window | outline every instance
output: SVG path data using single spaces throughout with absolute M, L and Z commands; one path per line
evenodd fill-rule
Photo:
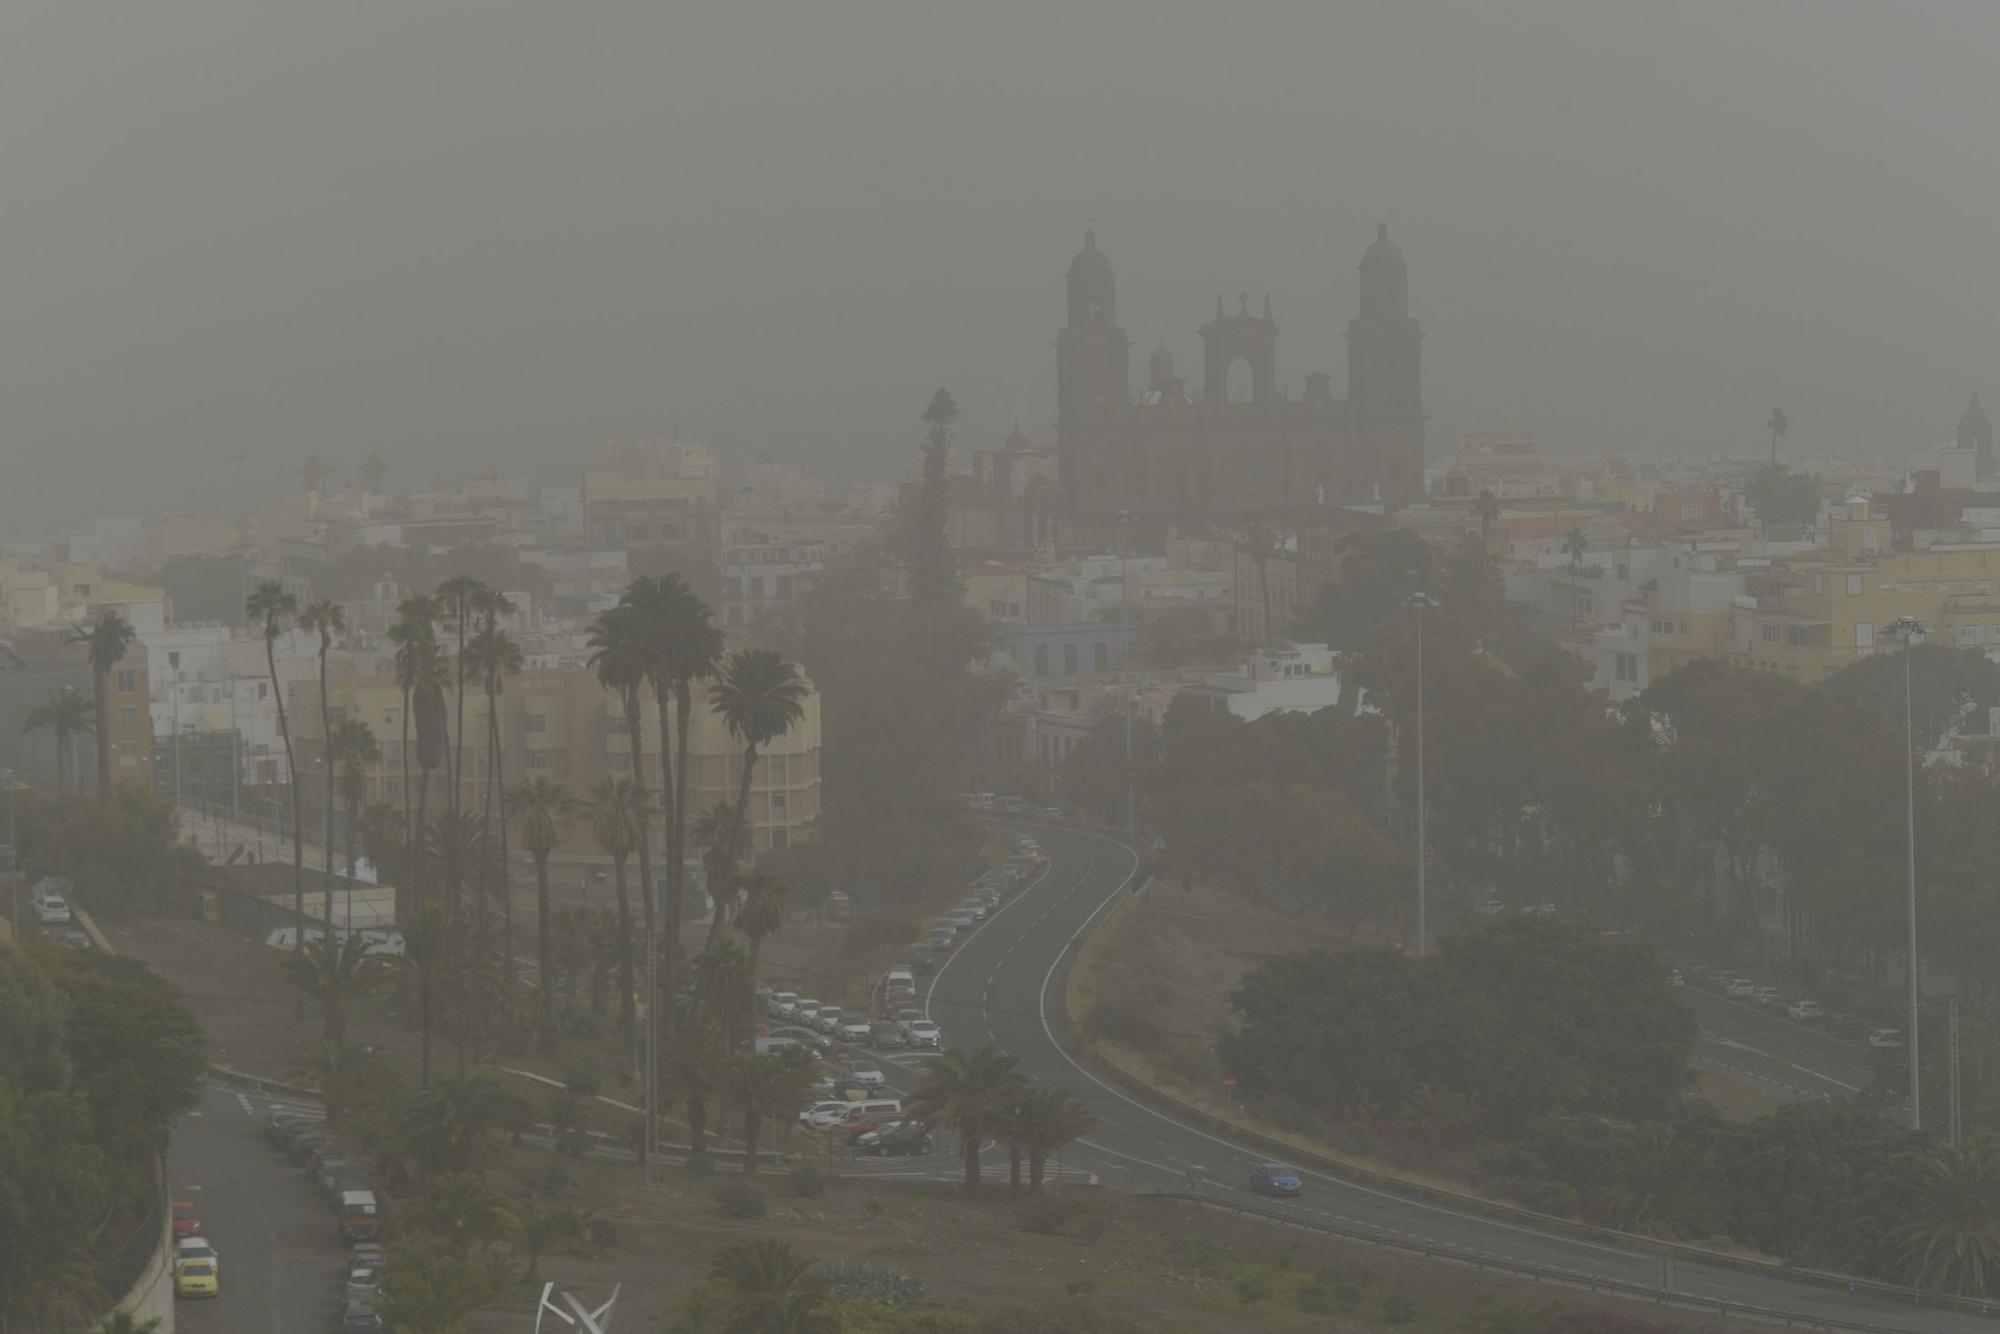
M 394 800 L 400 798 L 402 793 L 402 783 L 400 777 L 390 777 L 384 780 L 384 790 L 385 798 Z
M 401 758 L 402 744 L 400 740 L 384 740 L 382 744 L 382 756 L 386 763 L 395 764 L 400 762 Z
M 1865 554 L 1876 554 L 1879 549 L 1878 530 L 1874 524 L 1864 525 L 1862 532 L 1863 538 L 1863 549 Z
M 1786 629 L 1786 636 L 1785 641 L 1788 646 L 1797 646 L 1801 647 L 1807 645 L 1807 627 L 1799 625 L 1788 625 Z M 1857 626 L 1857 637 L 1860 632 Z
M 623 715 L 616 715 L 606 718 L 606 732 L 608 736 L 622 737 L 631 735 L 631 720 Z
M 1869 622 L 1857 622 L 1855 626 L 1855 643 L 1858 648 L 1872 648 L 1874 626 Z
M 1681 519 L 1685 522 L 1699 521 L 1702 517 L 1702 504 L 1698 502 L 1683 503 L 1681 511 Z
M 530 770 L 547 770 L 550 766 L 550 754 L 546 751 L 528 751 L 526 759 L 526 767 Z
M 787 794 L 780 791 L 775 791 L 769 794 L 769 811 L 773 818 L 783 815 L 787 809 Z
M 1064 675 L 1075 675 L 1078 671 L 1078 646 L 1074 643 L 1064 644 Z
M 1094 671 L 1101 673 L 1108 671 L 1108 644 L 1100 642 L 1094 645 Z
M 1764 623 L 1761 627 L 1763 641 L 1775 643 L 1779 637 L 1778 631 L 1779 627 L 1773 623 Z
M 1958 629 L 1958 643 L 1963 644 L 1977 644 L 1983 642 L 1985 637 L 1985 627 L 1981 625 L 1961 625 Z
M 117 725 L 122 730 L 129 731 L 137 726 L 137 712 L 135 706 L 126 705 L 118 707 L 117 718 Z
M 1863 576 L 1859 573 L 1849 573 L 1846 577 L 1846 596 L 1860 596 L 1863 591 Z
M 1618 681 L 1637 682 L 1637 660 L 1634 654 L 1620 652 L 1616 654 L 1615 667 L 1615 676 Z
M 526 714 L 526 722 L 525 729 L 528 734 L 542 734 L 546 732 L 546 715 L 537 713 Z
M 136 765 L 138 760 L 137 742 L 117 742 L 115 748 L 118 764 L 122 767 L 131 767 Z
M 116 672 L 116 692 L 122 694 L 129 694 L 134 692 L 136 688 L 136 671 L 132 669 L 121 669 Z
M 1823 573 L 1815 572 L 1813 576 L 1813 591 L 1816 595 L 1824 593 L 1825 589 L 1825 577 Z
M 1048 649 L 1046 645 L 1036 645 L 1034 651 L 1034 676 L 1046 678 L 1049 674 Z

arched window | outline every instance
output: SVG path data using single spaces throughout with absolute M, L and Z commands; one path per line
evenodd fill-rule
M 1228 402 L 1232 404 L 1242 403 L 1247 404 L 1254 401 L 1254 373 L 1247 358 L 1239 358 L 1228 368 L 1226 384 Z

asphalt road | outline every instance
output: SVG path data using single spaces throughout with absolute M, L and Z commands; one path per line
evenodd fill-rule
M 205 1230 L 221 1259 L 222 1294 L 213 1299 L 179 1300 L 175 1325 L 186 1334 L 320 1334 L 337 1328 L 346 1249 L 339 1241 L 333 1213 L 315 1185 L 264 1139 L 263 1126 L 272 1104 L 260 1096 L 212 1087 L 206 1089 L 200 1107 L 175 1125 L 168 1164 L 174 1198 L 194 1200 L 202 1216 Z M 318 1109 L 293 1108 L 316 1115 Z
M 1820 1028 L 1790 1020 L 1782 1009 L 1734 1000 L 1691 984 L 1681 989 L 1681 997 L 1696 1016 L 1702 1032 L 1696 1043 L 1696 1061 L 1788 1100 L 1812 1098 L 1851 1098 L 1869 1085 L 1884 1054 L 1835 1037 Z M 1901 1060 L 1900 1051 L 1889 1056 Z
M 1068 1167 L 1090 1169 L 1109 1187 L 1141 1192 L 1198 1190 L 1208 1196 L 1247 1202 L 1242 1184 L 1258 1154 L 1182 1122 L 1095 1077 L 1074 1054 L 1063 999 L 1065 978 L 1077 946 L 1104 910 L 1129 886 L 1136 858 L 1117 840 L 1079 830 L 1043 828 L 1035 832 L 1050 860 L 1046 872 L 972 932 L 933 976 L 926 1003 L 953 1046 L 994 1044 L 1017 1058 L 1024 1073 L 1086 1101 L 1101 1117 L 1100 1129 L 1065 1154 Z M 1661 1260 L 1612 1245 L 1470 1214 L 1306 1171 L 1307 1193 L 1295 1202 L 1257 1201 L 1302 1222 L 1321 1222 L 1426 1244 L 1438 1254 L 1471 1262 L 1500 1260 L 1652 1287 L 1662 1282 Z M 1994 1328 L 1978 1316 L 1916 1308 L 1906 1301 L 1850 1294 L 1819 1284 L 1713 1267 L 1682 1259 L 1675 1264 L 1674 1291 L 1712 1301 L 1777 1309 L 1814 1319 L 1862 1322 L 1901 1332 Z M 1798 1049 L 1760 1034 L 1751 1036 L 1772 1053 Z M 1753 1008 L 1750 1016 L 1769 1029 L 1770 1021 Z

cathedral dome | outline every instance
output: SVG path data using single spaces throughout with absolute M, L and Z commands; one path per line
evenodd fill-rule
M 1408 266 L 1400 250 L 1389 240 L 1387 225 L 1378 223 L 1377 239 L 1367 247 L 1361 262 L 1362 269 L 1383 269 L 1406 270 Z
M 1073 258 L 1067 272 L 1071 279 L 1088 278 L 1109 280 L 1112 276 L 1111 265 L 1105 253 L 1097 248 L 1094 229 L 1086 230 L 1084 246 Z

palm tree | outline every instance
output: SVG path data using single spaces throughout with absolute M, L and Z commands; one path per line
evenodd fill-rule
M 398 959 L 399 966 L 412 983 L 417 1003 L 420 1034 L 420 1084 L 430 1084 L 434 996 L 445 956 L 446 926 L 442 909 L 434 904 L 419 904 L 406 916 L 398 920 L 404 948 Z
M 468 664 L 466 649 L 474 617 L 491 589 L 472 575 L 461 574 L 446 578 L 435 591 L 454 627 L 456 636 L 453 746 L 447 769 L 449 782 L 447 806 L 454 821 L 462 810 L 463 794 L 464 703 Z M 452 912 L 454 953 L 458 939 L 458 905 L 463 867 L 455 851 L 446 863 L 447 897 L 454 906 Z
M 1770 416 L 1765 425 L 1771 435 L 1772 443 L 1772 465 L 1776 464 L 1778 441 L 1786 435 L 1788 430 L 1788 417 L 1782 408 L 1774 406 Z
M 366 788 L 367 773 L 381 758 L 380 746 L 368 724 L 358 717 L 346 717 L 336 723 L 329 739 L 329 762 L 333 767 L 348 816 L 345 834 L 346 850 L 345 863 L 350 886 L 355 881 L 356 861 L 355 852 Z M 331 921 L 330 898 L 326 913 Z M 354 923 L 349 919 L 347 926 L 351 930 Z
M 1029 1171 L 1028 1188 L 1031 1194 L 1040 1192 L 1048 1155 L 1093 1132 L 1098 1124 L 1098 1117 L 1089 1107 L 1060 1090 L 1051 1088 L 1029 1088 L 1018 1100 L 1014 1129 L 1027 1155 Z
M 111 745 L 109 734 L 111 719 L 111 674 L 136 639 L 136 631 L 119 611 L 108 609 L 99 613 L 86 630 L 71 633 L 71 642 L 85 646 L 92 673 L 96 714 L 97 783 L 101 800 L 109 800 L 112 780 Z
M 499 972 L 499 1006 L 502 1033 L 512 1032 L 513 954 L 514 947 L 513 904 L 505 809 L 499 798 L 505 780 L 499 702 L 506 676 L 519 675 L 525 664 L 519 644 L 500 624 L 500 617 L 513 611 L 511 602 L 496 590 L 488 589 L 479 602 L 486 623 L 468 647 L 483 677 L 487 699 L 487 770 L 483 802 L 487 827 L 498 829 L 499 839 L 488 865 L 497 869 L 498 891 L 501 898 L 503 965 Z M 486 959 L 489 937 L 486 916 L 486 894 L 481 894 L 478 928 L 480 958 Z
M 739 830 L 748 829 L 748 804 L 759 748 L 782 735 L 803 717 L 807 687 L 796 666 L 772 649 L 752 648 L 734 651 L 721 671 L 712 706 L 723 719 L 731 735 L 743 744 L 744 751 L 734 818 Z M 724 922 L 720 905 L 727 901 L 727 893 L 718 897 L 718 910 L 709 930 L 712 940 Z M 734 864 L 728 870 L 733 881 Z
M 1478 494 L 1472 508 L 1480 527 L 1480 542 L 1483 549 L 1489 544 L 1492 525 L 1499 515 L 1500 506 L 1493 492 L 1488 489 L 1482 489 Z
M 817 1076 L 810 1059 L 798 1048 L 783 1048 L 768 1053 L 740 1052 L 730 1062 L 728 1090 L 744 1114 L 744 1174 L 754 1174 L 758 1169 L 758 1149 L 765 1118 L 781 1119 L 806 1101 Z
M 709 1017 L 720 1026 L 726 1040 L 734 1040 L 747 1013 L 754 981 L 743 944 L 729 936 L 708 943 L 692 962 L 696 1015 Z
M 259 581 L 246 601 L 246 614 L 252 621 L 260 623 L 266 649 L 267 665 L 285 756 L 291 803 L 295 932 L 294 951 L 302 950 L 306 935 L 303 907 L 303 858 L 299 787 L 283 692 L 276 677 L 275 662 L 275 642 L 298 611 L 298 600 L 276 580 Z M 294 1017 L 303 1015 L 303 998 L 301 994 Z
M 731 901 L 724 896 L 732 894 L 731 870 L 748 856 L 751 831 L 736 820 L 734 808 L 725 803 L 708 807 L 697 816 L 689 833 L 690 844 L 702 850 L 702 858 L 708 890 L 717 918 L 726 916 Z
M 1672 1239 L 1713 1234 L 1719 1224 L 1718 1183 L 1706 1176 L 1703 1150 L 1666 1127 L 1650 1127 L 1637 1132 L 1628 1143 L 1609 1180 L 1589 1203 L 1596 1216 L 1622 1230 Z
M 736 1243 L 723 1249 L 711 1259 L 709 1279 L 726 1291 L 732 1305 L 725 1328 L 752 1334 L 781 1330 L 784 1334 L 819 1334 L 840 1328 L 838 1322 L 820 1310 L 828 1290 L 828 1282 L 811 1259 L 788 1242 L 770 1237 Z
M 399 880 L 403 877 L 407 851 L 403 841 L 406 829 L 402 815 L 387 800 L 378 800 L 368 804 L 361 812 L 356 823 L 363 854 L 375 867 L 378 874 Z
M 489 1243 L 497 1241 L 515 1231 L 518 1222 L 481 1171 L 469 1169 L 442 1172 L 432 1178 L 423 1192 L 403 1205 L 409 1228 L 461 1263 Z
M 581 813 L 581 805 L 565 785 L 536 774 L 507 791 L 504 807 L 520 823 L 523 845 L 535 861 L 537 881 L 538 961 L 537 1029 L 539 1044 L 546 1050 L 553 1046 L 552 1007 L 551 909 L 547 861 L 560 840 L 562 828 Z
M 620 1001 L 620 1026 L 625 1048 L 628 1076 L 636 1078 L 639 1073 L 635 995 L 631 946 L 632 922 L 625 870 L 637 839 L 644 815 L 635 786 L 628 779 L 607 775 L 591 791 L 590 808 L 593 830 L 602 849 L 612 858 L 617 917 L 617 954 Z
M 527 1111 L 521 1100 L 488 1077 L 479 1075 L 454 1075 L 440 1078 L 436 1083 L 409 1091 L 398 1108 L 398 1130 L 411 1146 L 412 1155 L 422 1172 L 479 1171 L 491 1166 L 502 1152 L 501 1135 L 523 1123 Z
M 459 1334 L 468 1319 L 503 1295 L 512 1280 L 511 1267 L 505 1257 L 488 1251 L 465 1260 L 437 1252 L 398 1262 L 392 1271 L 387 1269 L 374 1305 L 388 1329 Z
M 973 1050 L 952 1049 L 927 1065 L 924 1079 L 905 1107 L 914 1118 L 941 1121 L 952 1126 L 959 1138 L 964 1168 L 964 1189 L 967 1194 L 977 1193 L 981 1181 L 979 1153 L 989 1116 L 1011 1096 L 1022 1079 L 1016 1072 L 1017 1059 L 990 1046 Z
M 321 1006 L 325 1040 L 338 1043 L 345 1038 L 348 1003 L 355 997 L 366 993 L 376 985 L 385 971 L 386 959 L 376 952 L 374 943 L 355 931 L 336 941 L 331 932 L 324 932 L 304 949 L 286 956 L 283 963 L 286 980 L 302 993 L 314 996 Z
M 324 1039 L 295 1064 L 293 1070 L 313 1081 L 322 1090 L 327 1126 L 334 1127 L 341 1125 L 358 1094 L 371 1087 L 381 1089 L 384 1072 L 381 1056 L 372 1046 L 341 1040 Z M 377 963 L 387 962 L 378 956 Z
M 331 931 L 333 920 L 333 834 L 332 829 L 333 797 L 336 775 L 332 713 L 328 689 L 328 659 L 334 636 L 345 634 L 347 626 L 343 608 L 328 597 L 309 602 L 299 614 L 298 625 L 301 630 L 318 637 L 317 664 L 324 761 L 322 824 L 324 907 L 324 920 Z
M 652 943 L 655 926 L 654 896 L 649 847 L 650 802 L 647 791 L 643 751 L 642 706 L 641 690 L 645 679 L 645 628 L 637 612 L 622 605 L 600 614 L 589 629 L 589 663 L 604 690 L 619 696 L 626 732 L 632 776 L 630 781 L 639 810 L 636 844 L 643 895 L 643 919 L 647 940 Z
M 426 658 L 434 656 L 434 649 L 426 649 L 426 643 L 434 643 L 438 604 L 434 596 L 410 593 L 400 601 L 394 621 L 387 632 L 387 638 L 397 646 L 395 658 L 398 681 L 402 694 L 400 757 L 401 761 L 406 847 L 413 847 L 418 839 L 412 811 L 414 793 L 410 781 L 411 728 L 414 697 L 419 678 L 427 669 Z
M 706 1162 L 707 1108 L 728 1079 L 727 1051 L 716 1027 L 697 1016 L 660 1050 L 659 1076 L 671 1094 L 667 1102 L 679 1101 L 685 1105 L 690 1129 L 690 1165 Z
M 749 942 L 749 970 L 754 980 L 757 973 L 758 957 L 762 941 L 782 928 L 790 889 L 783 881 L 761 872 L 753 872 L 743 879 L 741 886 L 741 901 L 737 911 L 737 926 Z
M 512 1207 L 513 1233 L 526 1257 L 525 1281 L 531 1285 L 539 1280 L 539 1260 L 548 1250 L 583 1235 L 583 1220 L 574 1207 L 549 1205 L 535 1200 L 527 1200 Z
M 435 638 L 419 640 L 414 659 L 415 674 L 412 697 L 419 774 L 414 827 L 419 836 L 413 847 L 414 897 L 421 905 L 433 890 L 430 860 L 424 851 L 422 833 L 428 820 L 428 804 L 434 771 L 449 763 L 449 740 L 445 694 L 447 667 L 442 650 Z M 448 931 L 457 914 L 458 904 L 448 894 L 446 905 Z
M 58 791 L 70 791 L 74 782 L 74 762 L 73 741 L 76 734 L 95 735 L 96 703 L 72 685 L 52 692 L 43 702 L 30 709 L 23 719 L 21 733 L 47 729 L 52 733 L 56 748 Z
M 1569 558 L 1571 576 L 1570 593 L 1571 631 L 1576 629 L 1580 602 L 1577 584 L 1581 571 L 1583 558 L 1588 549 L 1585 535 L 1582 529 L 1574 527 L 1564 536 L 1562 552 Z
M 2000 1277 L 2000 1154 L 1991 1140 L 1982 1139 L 1965 1144 L 1935 1147 L 1917 1161 L 1918 1204 L 1912 1221 L 1896 1232 L 1913 1283 L 1940 1292 L 1979 1296 L 1987 1296 L 1992 1278 Z
M 690 786 L 689 754 L 693 683 L 712 677 L 724 643 L 722 631 L 711 622 L 712 613 L 679 574 L 633 580 L 621 598 L 621 606 L 632 609 L 639 621 L 645 673 L 655 693 L 662 772 L 663 802 L 668 813 L 666 935 L 663 945 L 661 992 L 669 999 L 677 995 L 675 972 L 680 957 L 680 932 L 684 909 L 686 832 Z M 675 749 L 670 753 L 666 701 L 670 691 L 675 701 Z

